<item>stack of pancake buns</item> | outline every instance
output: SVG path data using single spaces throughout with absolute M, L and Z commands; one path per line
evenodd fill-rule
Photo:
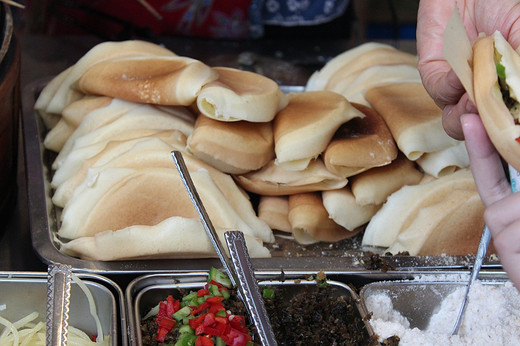
M 47 130 L 43 143 L 45 149 L 53 153 L 51 189 L 52 201 L 59 214 L 56 242 L 63 253 L 80 258 L 104 261 L 128 259 L 217 257 L 175 167 L 170 153 L 174 150 L 181 152 L 204 205 L 220 237 L 228 230 L 243 231 L 251 257 L 271 257 L 268 245 L 277 241 L 277 235 L 289 236 L 302 245 L 361 237 L 364 246 L 394 253 L 408 252 L 412 255 L 467 255 L 476 250 L 483 223 L 483 209 L 471 175 L 464 143 L 455 141 L 446 135 L 441 125 L 441 113 L 422 86 L 416 65 L 416 56 L 380 43 L 365 43 L 338 55 L 310 77 L 304 91 L 297 93 L 284 93 L 276 82 L 260 74 L 227 67 L 210 66 L 196 59 L 177 55 L 167 49 L 146 41 L 104 42 L 94 47 L 74 64 L 50 80 L 37 99 L 35 108 Z

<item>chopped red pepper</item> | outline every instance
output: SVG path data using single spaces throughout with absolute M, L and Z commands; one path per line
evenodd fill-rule
M 204 319 L 205 315 L 206 314 L 203 314 L 198 317 L 192 318 L 188 320 L 188 323 L 191 328 L 195 330 L 197 329 L 197 327 L 201 325 Z
M 215 316 L 215 320 L 217 323 L 221 323 L 225 325 L 229 323 L 229 322 L 228 318 L 219 316 Z
M 519 144 L 520 142 L 520 137 L 516 138 L 516 140 Z
M 197 306 L 190 306 L 191 310 L 191 315 L 196 315 L 204 311 L 210 307 L 210 304 L 206 302 L 205 302 Z
M 216 303 L 221 303 L 224 299 L 223 297 L 219 296 L 211 296 L 206 299 L 206 303 L 207 302 L 211 304 Z
M 219 291 L 224 290 L 228 290 L 225 286 L 221 284 L 214 280 L 210 280 L 205 286 L 206 290 L 209 286 L 210 285 L 216 285 L 219 289 Z
M 227 334 L 222 336 L 222 339 L 225 341 L 226 345 L 235 346 L 245 346 L 248 342 L 252 340 L 251 336 L 245 333 L 243 333 L 233 328 L 231 328 Z
M 169 295 L 168 294 L 167 300 L 167 304 L 166 302 L 167 308 L 167 315 L 168 317 L 172 317 L 172 315 L 180 309 L 180 301 L 174 299 L 173 296 Z
M 208 326 L 212 325 L 216 322 L 215 317 L 216 316 L 212 313 L 207 313 L 205 316 L 204 321 L 202 323 L 203 326 Z
M 155 323 L 158 324 L 159 324 L 163 317 L 167 316 L 167 306 L 166 302 L 162 301 L 159 304 L 159 310 L 157 315 L 156 316 Z
M 225 310 L 224 305 L 223 307 L 222 303 L 215 303 L 210 305 L 209 312 L 215 314 L 222 310 Z
M 172 330 L 176 323 L 177 322 L 173 319 L 167 317 L 163 317 L 160 322 L 158 327 L 156 339 L 157 341 L 162 342 L 164 341 L 166 336 L 168 332 Z
M 204 336 L 200 336 L 196 339 L 195 344 L 195 346 L 213 346 L 214 344 L 211 338 Z
M 249 331 L 247 327 L 246 328 L 245 318 L 244 316 L 236 315 L 230 315 L 229 317 L 229 321 L 232 327 L 237 330 L 243 333 L 248 333 Z
M 198 290 L 197 295 L 197 297 L 201 297 L 207 295 L 211 294 L 210 293 L 209 290 L 204 288 L 205 289 L 202 289 Z

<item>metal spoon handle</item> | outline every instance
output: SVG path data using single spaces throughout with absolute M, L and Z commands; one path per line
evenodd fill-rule
M 460 308 L 454 328 L 451 335 L 455 335 L 457 333 L 461 323 L 462 317 L 465 311 L 467 304 L 468 295 L 472 284 L 477 278 L 479 273 L 489 245 L 491 238 L 491 234 L 486 224 L 482 233 L 476 256 L 475 262 L 472 269 L 470 278 L 467 284 L 465 293 L 461 308 Z
M 237 275 L 229 258 L 226 254 L 225 250 L 213 226 L 197 191 L 194 185 L 188 170 L 186 166 L 181 152 L 177 151 L 172 151 L 171 154 L 181 178 L 192 202 L 215 249 L 233 285 L 236 286 L 238 282 Z
M 232 261 L 236 270 L 239 282 L 238 286 L 241 292 L 242 297 L 247 301 L 245 305 L 247 307 L 255 325 L 262 345 L 277 345 L 276 339 L 269 320 L 263 299 L 256 280 L 243 233 L 239 231 L 226 231 L 225 237 L 229 250 Z
M 47 299 L 46 310 L 46 345 L 63 346 L 67 345 L 68 337 L 68 329 L 71 282 L 71 270 L 70 266 L 59 264 L 54 264 L 49 266 L 48 271 Z

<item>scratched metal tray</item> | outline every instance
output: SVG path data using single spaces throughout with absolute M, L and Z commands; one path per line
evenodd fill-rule
M 38 321 L 46 322 L 47 273 L 41 272 L 0 272 L 0 304 L 4 307 L 0 312 L 0 316 L 14 322 L 34 312 L 39 314 Z M 105 335 L 111 337 L 111 345 L 127 345 L 128 341 L 126 330 L 127 319 L 122 290 L 112 281 L 105 277 L 94 274 L 83 273 L 78 275 L 93 296 L 98 316 Z M 89 335 L 96 335 L 96 324 L 89 314 L 89 302 L 83 292 L 73 281 L 71 287 L 71 295 L 69 317 L 69 325 L 80 329 Z M 55 324 L 61 321 L 54 321 Z
M 23 128 L 30 229 L 33 247 L 39 257 L 47 264 L 60 263 L 70 265 L 74 270 L 101 273 L 139 273 L 185 271 L 200 271 L 219 264 L 218 259 L 188 259 L 128 260 L 105 262 L 79 259 L 60 253 L 58 244 L 53 240 L 58 226 L 57 210 L 51 200 L 52 192 L 50 187 L 52 158 L 54 154 L 45 149 L 42 144 L 46 130 L 40 117 L 33 109 L 34 103 L 48 79 L 33 82 L 27 85 L 22 94 L 23 110 Z M 280 234 L 274 244 L 268 244 L 272 257 L 252 259 L 255 269 L 260 270 L 361 270 L 372 269 L 380 265 L 380 269 L 394 268 L 399 270 L 436 269 L 462 269 L 472 265 L 475 256 L 385 256 L 380 249 L 362 249 L 361 235 L 332 244 L 324 243 L 302 246 Z M 500 269 L 501 265 L 495 257 L 485 259 L 483 267 Z M 369 256 L 375 253 L 377 258 Z

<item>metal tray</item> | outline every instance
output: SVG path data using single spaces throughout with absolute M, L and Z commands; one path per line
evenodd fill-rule
M 204 286 L 207 281 L 208 272 L 195 272 L 184 274 L 156 274 L 146 275 L 136 278 L 127 286 L 126 293 L 126 303 L 129 316 L 129 341 L 130 345 L 142 345 L 142 338 L 140 328 L 140 322 L 142 318 L 153 306 L 157 305 L 159 301 L 164 300 L 169 293 L 180 298 L 179 289 L 195 290 Z M 282 278 L 279 273 L 258 272 L 256 273 L 260 286 L 266 285 L 278 287 L 283 287 L 283 293 L 288 299 L 302 290 L 307 285 L 316 285 L 317 282 L 305 279 L 314 274 L 310 272 L 287 272 Z M 353 302 L 365 324 L 368 338 L 372 337 L 374 333 L 366 317 L 366 311 L 361 304 L 358 296 L 353 287 L 344 282 L 332 280 L 327 280 L 329 285 L 336 288 L 335 294 L 347 297 Z
M 0 272 L 0 304 L 5 304 L 5 310 L 0 311 L 1 316 L 11 321 L 15 321 L 35 311 L 39 313 L 41 321 L 46 322 L 47 277 L 47 273 L 37 272 Z M 128 338 L 126 332 L 126 326 L 127 322 L 122 290 L 112 281 L 102 276 L 94 274 L 78 274 L 93 295 L 101 325 L 105 334 L 111 336 L 112 345 L 128 345 Z M 69 325 L 80 329 L 90 335 L 96 335 L 96 326 L 93 318 L 89 318 L 89 303 L 83 291 L 73 282 L 71 286 L 71 294 L 69 318 Z
M 382 294 L 390 298 L 393 309 L 398 312 L 410 322 L 410 329 L 417 328 L 420 330 L 426 330 L 433 315 L 438 312 L 445 298 L 459 288 L 468 286 L 468 276 L 452 275 L 443 275 L 437 276 L 429 275 L 423 276 L 424 280 L 404 281 L 379 281 L 368 283 L 361 288 L 359 294 L 363 308 L 366 314 L 373 314 L 364 302 L 369 297 Z M 479 275 L 480 282 L 484 285 L 502 286 L 509 280 L 505 273 L 484 273 L 484 275 Z
M 33 247 L 40 258 L 47 264 L 61 263 L 70 265 L 75 271 L 84 271 L 105 274 L 165 272 L 177 271 L 182 272 L 203 271 L 212 266 L 218 266 L 220 262 L 217 258 L 211 259 L 187 259 L 127 260 L 107 262 L 78 259 L 61 253 L 52 237 L 57 231 L 57 211 L 51 200 L 52 193 L 50 185 L 52 171 L 51 164 L 54 153 L 45 150 L 42 144 L 46 131 L 41 119 L 33 109 L 34 104 L 40 92 L 49 79 L 29 83 L 22 92 L 23 112 L 23 128 L 30 228 Z M 290 239 L 286 239 L 282 236 L 277 236 L 275 244 L 267 244 L 273 257 L 252 259 L 252 263 L 257 270 L 350 270 L 366 270 L 374 267 L 373 259 L 367 257 L 374 253 L 378 255 L 377 261 L 381 261 L 385 267 L 405 270 L 434 269 L 458 269 L 467 268 L 473 264 L 474 256 L 384 256 L 379 249 L 361 249 L 361 235 L 335 243 L 319 243 L 307 246 L 303 246 Z M 482 268 L 502 268 L 496 256 L 486 259 Z
M 466 283 L 469 278 L 470 272 L 457 270 L 414 270 L 406 271 L 401 270 L 384 272 L 378 271 L 336 271 L 324 272 L 329 282 L 333 282 L 345 288 L 345 292 L 353 297 L 362 317 L 370 314 L 364 303 L 365 297 L 378 291 L 390 288 L 394 292 L 400 292 L 399 287 L 410 293 L 393 298 L 400 301 L 394 306 L 400 306 L 404 316 L 414 318 L 417 325 L 425 322 L 438 302 L 443 298 L 442 294 L 450 292 L 457 287 Z M 141 317 L 153 306 L 180 287 L 188 288 L 201 286 L 207 281 L 208 271 L 185 273 L 159 273 L 139 276 L 129 283 L 125 292 L 125 301 L 128 313 L 129 339 L 129 345 L 140 345 L 141 337 L 139 327 Z M 316 275 L 317 271 L 255 271 L 255 275 L 260 284 L 271 284 L 272 282 L 294 284 L 296 280 L 302 279 L 309 284 L 314 284 L 314 282 L 304 280 Z M 484 270 L 479 273 L 478 279 L 484 282 L 504 283 L 509 279 L 504 271 Z M 427 295 L 423 295 L 424 291 L 441 283 L 445 285 L 437 291 L 433 290 Z M 413 304 L 419 307 L 414 311 L 409 302 L 421 299 L 422 304 Z M 374 332 L 369 324 L 366 329 L 371 336 Z M 417 289 L 412 287 L 427 287 Z

